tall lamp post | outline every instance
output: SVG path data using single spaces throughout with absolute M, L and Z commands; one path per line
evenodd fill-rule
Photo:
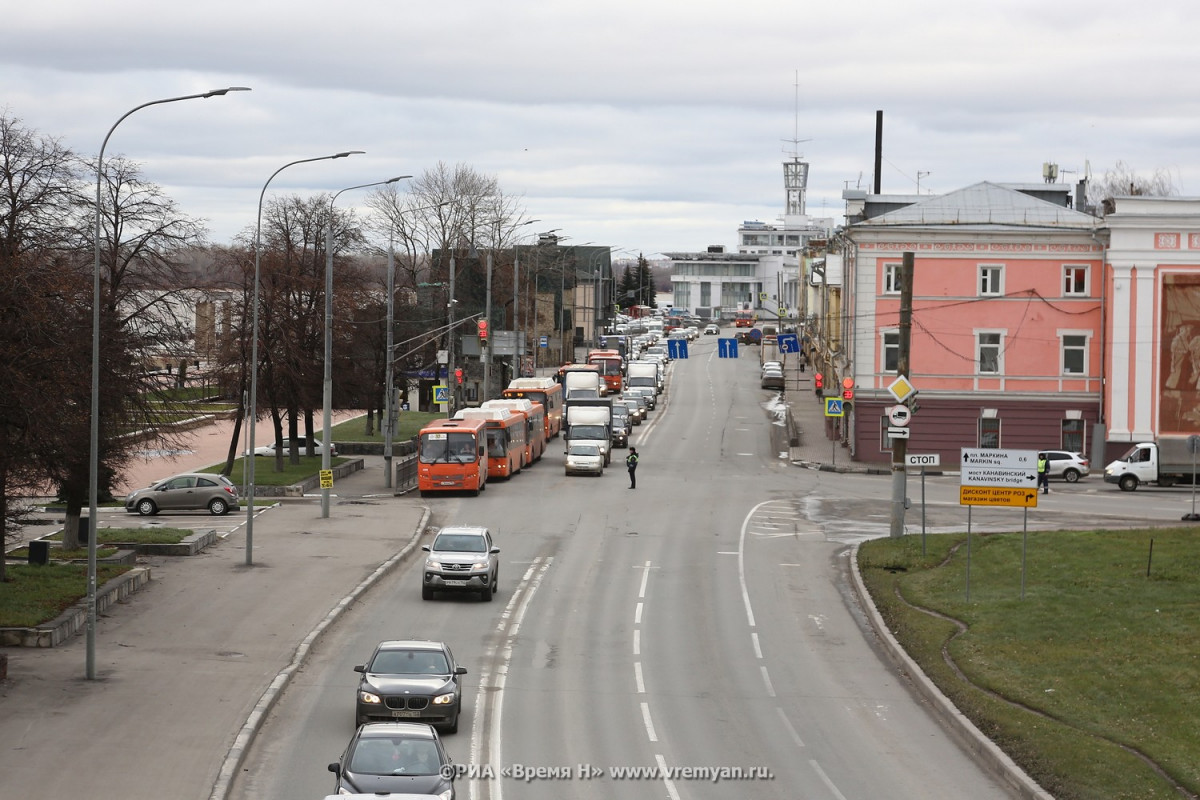
M 331 198 L 326 233 L 325 306 L 324 329 L 323 419 L 322 444 L 322 469 L 326 476 L 331 468 L 332 387 L 333 248 L 334 203 L 339 195 L 347 191 L 391 184 L 413 176 L 403 175 L 380 181 L 344 188 L 335 193 Z M 321 518 L 329 518 L 330 497 L 331 489 L 323 476 L 321 483 Z
M 486 275 L 485 308 L 483 317 L 490 327 L 492 314 L 492 282 L 495 246 L 489 248 L 486 259 Z M 490 373 L 492 349 L 492 338 L 490 332 L 481 354 L 483 365 L 483 400 L 491 399 L 491 392 Z M 536 223 L 541 220 L 529 220 L 513 225 L 513 229 Z M 514 299 L 516 295 L 516 262 L 514 254 Z M 493 245 L 499 243 L 493 241 Z
M 101 267 L 101 198 L 104 154 L 108 141 L 117 127 L 132 114 L 147 107 L 187 100 L 223 96 L 230 92 L 250 91 L 249 87 L 228 87 L 202 93 L 166 98 L 143 103 L 126 112 L 114 123 L 105 136 L 97 160 L 92 324 L 93 345 L 92 349 L 89 460 L 89 525 L 87 569 L 86 675 L 87 679 L 95 679 L 96 574 L 97 570 L 96 556 L 99 454 L 99 420 Z
M 247 477 L 247 509 L 245 563 L 248 567 L 253 565 L 253 531 L 256 457 L 255 452 L 255 433 L 257 414 L 257 380 L 259 325 L 259 303 L 261 248 L 261 222 L 263 199 L 271 182 L 280 172 L 294 165 L 324 160 L 332 160 L 362 153 L 365 151 L 344 151 L 332 155 L 296 160 L 283 165 L 268 178 L 261 191 L 258 206 L 255 241 L 255 264 L 252 306 L 252 321 L 251 384 L 248 413 L 248 445 L 245 470 Z

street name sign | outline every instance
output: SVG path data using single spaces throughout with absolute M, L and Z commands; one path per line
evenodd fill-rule
M 960 484 L 964 486 L 987 486 L 1021 488 L 1037 488 L 1037 451 L 961 448 L 961 475 Z
M 1038 499 L 1038 488 L 1021 488 L 986 486 L 973 486 L 961 485 L 960 490 L 960 505 L 979 505 L 1036 508 Z

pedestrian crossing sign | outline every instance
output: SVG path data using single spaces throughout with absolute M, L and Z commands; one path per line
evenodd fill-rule
M 825 416 L 840 417 L 844 416 L 843 399 L 839 398 L 829 397 L 825 399 Z
M 447 385 L 437 385 L 433 387 L 434 399 L 434 403 L 439 404 L 449 403 L 449 390 Z

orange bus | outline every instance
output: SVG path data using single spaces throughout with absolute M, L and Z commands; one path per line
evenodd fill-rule
M 751 311 L 737 311 L 735 315 L 735 328 L 750 328 L 754 327 L 755 319 L 755 314 Z
M 526 462 L 525 434 L 526 424 L 524 415 L 512 409 L 494 408 L 467 408 L 456 412 L 455 419 L 477 419 L 485 422 L 488 468 L 488 475 L 509 478 L 521 471 Z
M 476 496 L 485 489 L 489 472 L 486 445 L 486 422 L 478 419 L 452 420 L 443 419 L 432 422 L 421 429 L 418 435 L 418 487 L 423 497 L 434 491 L 469 491 Z
M 545 427 L 544 410 L 540 403 L 536 403 L 526 399 L 505 398 L 485 401 L 479 407 L 484 409 L 497 408 L 514 410 L 524 415 L 526 424 L 525 449 L 525 466 L 531 465 L 542 457 L 545 447 L 546 441 L 544 433 Z
M 619 351 L 612 349 L 596 349 L 589 352 L 587 356 L 587 363 L 599 366 L 609 393 L 618 393 L 622 392 L 623 370 L 623 359 Z
M 545 437 L 546 442 L 559 434 L 561 429 L 563 405 L 563 386 L 551 378 L 518 378 L 511 381 L 508 387 L 501 394 L 505 398 L 527 399 L 542 406 L 544 411 Z

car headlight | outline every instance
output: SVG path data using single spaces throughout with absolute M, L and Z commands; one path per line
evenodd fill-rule
M 361 702 L 369 704 L 379 704 L 382 702 L 380 697 L 376 694 L 361 689 L 359 693 L 359 698 Z
M 426 569 L 431 570 L 441 570 L 441 565 L 439 561 L 432 559 L 427 559 L 425 566 Z
M 484 571 L 488 569 L 489 564 L 487 560 L 483 560 L 475 563 L 472 566 L 472 571 Z
M 456 696 L 452 693 L 445 694 L 435 697 L 432 702 L 435 705 L 444 705 L 452 703 Z

